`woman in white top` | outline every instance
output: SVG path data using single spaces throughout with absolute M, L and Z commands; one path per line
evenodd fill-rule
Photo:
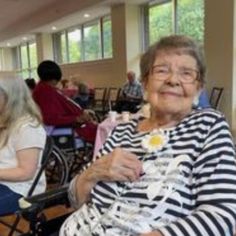
M 40 166 L 42 153 L 45 144 L 46 134 L 41 122 L 41 116 L 39 110 L 31 97 L 31 94 L 22 78 L 0 78 L 0 216 L 16 211 L 18 208 L 18 201 L 21 196 L 26 196 Z M 46 185 L 45 177 L 43 174 L 36 188 L 34 193 L 39 193 L 45 191 Z

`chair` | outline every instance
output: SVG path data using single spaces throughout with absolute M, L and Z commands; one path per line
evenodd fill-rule
M 108 111 L 108 110 L 112 110 L 112 109 L 116 104 L 119 98 L 121 90 L 121 88 L 110 87 L 108 90 L 108 91 L 106 106 L 105 110 Z
M 42 236 L 55 235 L 55 232 L 57 232 L 64 221 L 71 213 L 73 210 L 68 213 L 67 211 L 64 215 L 58 216 L 49 220 L 44 216 L 44 210 L 53 206 L 65 204 L 69 208 L 68 191 L 69 183 L 59 188 L 53 189 L 41 194 L 36 195 L 31 197 L 27 197 L 22 199 L 21 213 L 24 219 L 30 222 L 30 228 L 29 232 L 21 235 L 24 236 Z
M 43 153 L 41 162 L 41 166 L 37 174 L 31 187 L 28 192 L 27 197 L 29 197 L 33 196 L 34 191 L 43 172 L 45 171 L 46 175 L 47 183 L 47 189 L 56 188 L 65 184 L 68 180 L 68 169 L 67 162 L 63 153 L 55 146 L 52 138 L 48 136 L 47 137 L 45 147 Z M 17 226 L 19 222 L 22 215 L 22 214 L 21 210 L 18 211 L 14 213 L 11 213 L 16 215 L 16 219 L 12 225 L 4 221 L 4 219 L 1 219 L 0 222 L 11 229 L 8 235 L 12 236 L 15 231 L 22 233 L 21 231 L 17 229 Z
M 211 92 L 210 99 L 210 104 L 212 108 L 217 109 L 219 108 L 220 100 L 222 96 L 224 88 L 222 87 L 213 87 Z
M 94 88 L 94 99 L 92 104 L 93 104 L 91 108 L 97 113 L 101 115 L 102 116 L 104 116 L 105 110 L 106 101 L 107 93 L 107 88 L 99 87 L 101 88 L 96 87 L 98 88 Z

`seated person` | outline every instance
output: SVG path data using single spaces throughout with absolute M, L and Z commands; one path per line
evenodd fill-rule
M 74 82 L 69 79 L 63 79 L 60 81 L 60 85 L 58 82 L 57 87 L 60 87 L 61 90 L 64 95 L 68 96 L 68 97 L 73 99 L 76 96 L 77 92 L 77 88 L 74 84 Z
M 33 98 L 40 108 L 42 113 L 43 119 L 45 125 L 60 126 L 70 125 L 73 126 L 77 126 L 76 131 L 80 137 L 87 141 L 92 143 L 95 141 L 97 125 L 92 122 L 90 117 L 86 111 L 82 109 L 79 105 L 69 98 L 63 95 L 60 90 L 56 87 L 59 81 L 61 80 L 62 74 L 60 67 L 54 62 L 49 60 L 47 60 L 40 63 L 37 69 L 38 75 L 40 80 L 33 92 Z
M 88 86 L 84 83 L 83 82 L 79 82 L 77 86 L 78 87 L 77 94 L 74 98 L 74 101 L 78 104 L 79 104 L 81 108 L 86 109 L 88 108 L 90 100 L 89 102 L 89 90 Z
M 188 37 L 179 35 L 174 35 L 163 38 L 148 49 L 146 53 L 141 57 L 140 67 L 142 80 L 151 109 L 150 117 L 145 118 L 141 117 L 119 125 L 114 129 L 99 152 L 96 160 L 82 173 L 74 178 L 70 185 L 69 196 L 77 209 L 64 223 L 60 231 L 60 236 L 82 236 L 86 235 L 113 236 L 121 235 L 132 236 L 231 236 L 235 233 L 236 217 L 236 166 L 235 149 L 229 127 L 222 114 L 210 109 L 192 110 L 193 100 L 204 84 L 205 68 L 202 51 L 198 44 Z
M 27 196 L 29 190 L 40 167 L 41 159 L 46 139 L 46 134 L 42 124 L 40 112 L 33 100 L 31 94 L 22 78 L 0 78 L 0 130 L 0 185 L 0 216 L 10 213 L 12 213 L 19 209 L 18 200 L 23 196 Z M 46 184 L 45 176 L 43 173 L 35 189 L 34 194 L 45 192 Z
M 133 71 L 129 71 L 127 74 L 127 82 L 123 87 L 121 91 L 121 95 L 118 102 L 117 103 L 116 107 L 114 108 L 117 112 L 121 113 L 123 111 L 129 111 L 133 113 L 135 113 L 139 110 L 138 105 L 140 105 L 142 101 L 143 97 L 143 89 L 141 83 L 137 80 L 134 72 Z

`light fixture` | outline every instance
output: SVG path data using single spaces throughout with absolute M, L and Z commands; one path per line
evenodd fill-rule
M 85 18 L 89 18 L 90 16 L 90 14 L 86 13 L 84 15 Z
M 7 42 L 7 47 L 10 47 L 11 45 L 11 43 Z
M 54 31 L 58 29 L 57 28 L 56 26 L 52 26 L 52 28 L 50 28 Z
M 27 40 L 27 37 L 23 37 L 22 40 L 25 41 Z

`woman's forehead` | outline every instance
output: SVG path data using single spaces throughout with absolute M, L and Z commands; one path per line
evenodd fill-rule
M 195 58 L 191 55 L 186 53 L 176 53 L 175 51 L 171 52 L 170 51 L 166 52 L 164 51 L 160 51 L 162 52 L 157 53 L 154 60 L 154 64 L 159 63 L 157 62 L 164 63 L 169 63 L 174 62 L 186 65 L 187 66 L 197 66 L 197 62 Z

